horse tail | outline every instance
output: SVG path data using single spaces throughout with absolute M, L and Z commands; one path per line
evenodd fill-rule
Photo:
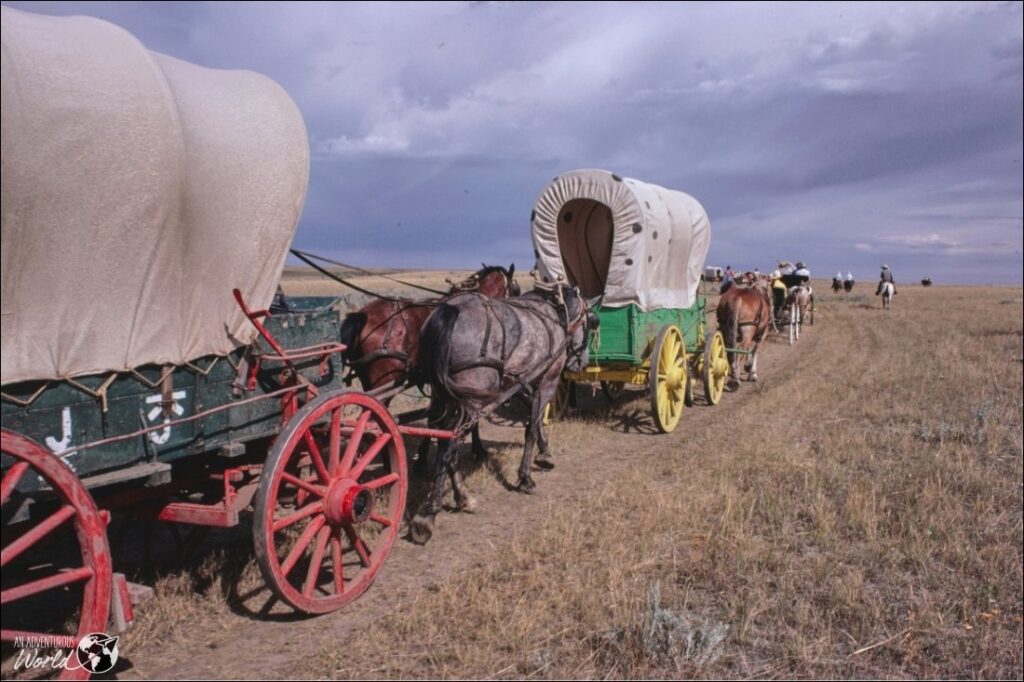
M 447 412 L 447 406 L 458 404 L 450 380 L 452 330 L 459 315 L 459 308 L 442 302 L 427 319 L 420 333 L 419 340 L 419 366 L 422 379 L 431 385 L 430 420 L 434 422 L 441 420 Z
M 339 341 L 347 347 L 342 353 L 342 358 L 345 363 L 350 364 L 359 358 L 359 352 L 357 347 L 359 335 L 367 322 L 367 315 L 362 312 L 354 312 L 346 315 L 341 325 L 339 335 Z
M 740 310 L 740 298 L 734 297 L 726 303 L 725 314 L 719 317 L 719 321 L 726 345 L 728 361 L 731 365 L 734 359 L 734 353 L 731 349 L 736 348 L 736 334 L 737 334 Z

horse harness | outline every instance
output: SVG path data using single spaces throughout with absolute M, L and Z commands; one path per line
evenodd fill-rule
M 372 352 L 349 362 L 350 371 L 345 381 L 350 384 L 357 367 L 369 365 L 380 360 L 390 359 L 403 362 L 402 375 L 408 376 L 413 369 L 410 354 L 402 350 L 390 348 L 395 318 L 400 318 L 405 332 L 404 338 L 409 339 L 410 333 L 409 322 L 403 313 L 408 309 L 415 306 L 435 308 L 450 297 L 472 292 L 478 294 L 479 281 L 475 275 L 459 282 L 446 281 L 452 289 L 446 298 L 421 301 L 384 297 L 379 297 L 394 304 L 397 308 L 388 316 L 381 346 Z M 357 340 L 361 346 L 378 327 Z M 488 297 L 483 297 L 485 301 L 491 301 Z
M 478 297 L 484 307 L 486 324 L 480 350 L 477 359 L 451 367 L 452 374 L 475 368 L 487 367 L 498 371 L 500 385 L 505 385 L 507 380 L 512 379 L 513 393 L 500 399 L 499 405 L 520 390 L 532 391 L 530 385 L 540 374 L 524 370 L 517 373 L 506 368 L 512 352 L 519 342 L 522 330 L 522 324 L 517 316 L 511 315 L 512 329 L 506 329 L 499 311 L 494 308 L 499 301 L 471 292 Z M 572 335 L 586 319 L 587 309 L 581 299 L 580 314 L 571 320 L 568 308 L 559 290 L 555 297 L 555 307 L 558 315 L 557 319 L 547 316 L 536 307 L 514 300 L 501 300 L 501 304 L 524 310 L 538 318 L 547 335 L 549 346 L 554 347 L 554 334 L 549 322 L 556 323 L 565 330 L 565 338 L 545 361 L 540 363 L 541 373 L 549 367 L 551 362 L 568 348 L 578 360 L 582 358 L 582 353 L 571 346 Z M 500 358 L 488 358 L 487 354 L 495 320 L 502 332 Z

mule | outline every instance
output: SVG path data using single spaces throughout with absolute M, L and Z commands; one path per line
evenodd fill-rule
M 410 382 L 420 384 L 425 382 L 417 371 L 419 355 L 419 336 L 426 319 L 444 299 L 415 302 L 398 299 L 376 298 L 357 312 L 347 314 L 340 328 L 340 341 L 347 346 L 341 357 L 357 379 L 365 392 L 385 385 L 396 386 Z M 508 267 L 483 265 L 481 269 L 466 279 L 451 285 L 449 296 L 474 290 L 489 298 L 506 298 L 520 295 L 521 291 L 514 277 L 515 264 Z M 480 458 L 487 456 L 478 433 L 474 429 L 472 436 L 473 451 Z M 419 447 L 417 462 L 421 464 L 429 446 L 429 439 Z
M 749 357 L 744 366 L 749 381 L 757 381 L 757 362 L 759 349 L 769 330 L 772 320 L 772 310 L 770 294 L 766 288 L 758 286 L 748 288 L 734 287 L 719 299 L 716 314 L 719 328 L 722 332 L 725 340 L 730 371 L 728 384 L 733 390 L 739 386 L 739 380 L 736 365 L 741 354 L 734 352 L 734 348 L 749 351 Z
M 465 511 L 475 510 L 475 502 L 465 489 L 458 467 L 458 451 L 465 432 L 476 424 L 481 417 L 517 393 L 524 392 L 532 398 L 517 486 L 518 491 L 531 494 L 537 488 L 531 476 L 535 446 L 539 446 L 538 467 L 553 468 L 543 422 L 544 407 L 554 397 L 564 369 L 579 371 L 587 365 L 588 335 L 598 322 L 577 289 L 558 282 L 550 291 L 536 289 L 521 297 L 504 300 L 488 299 L 477 294 L 457 295 L 438 307 L 429 317 L 420 334 L 421 369 L 431 385 L 430 426 L 456 432 L 434 464 L 433 488 L 409 524 L 411 540 L 423 544 L 432 536 L 435 518 L 441 508 L 446 476 L 451 479 L 457 505 Z

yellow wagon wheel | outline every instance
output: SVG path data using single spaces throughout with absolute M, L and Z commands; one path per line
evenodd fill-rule
M 551 401 L 545 406 L 543 416 L 543 423 L 546 425 L 563 418 L 570 403 L 570 399 L 575 387 L 575 382 L 566 379 L 562 379 L 559 384 L 555 394 Z
M 709 405 L 715 405 L 719 403 L 723 394 L 727 380 L 729 368 L 724 337 L 720 331 L 716 331 L 706 343 L 704 349 L 703 376 L 704 392 L 706 400 Z
M 648 382 L 650 391 L 652 411 L 656 425 L 661 432 L 668 433 L 674 430 L 678 423 L 683 409 L 688 375 L 685 345 L 679 329 L 674 325 L 667 325 L 658 334 L 651 357 Z

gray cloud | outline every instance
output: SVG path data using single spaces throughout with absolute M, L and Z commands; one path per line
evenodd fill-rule
M 591 3 L 172 3 L 9 3 L 31 11 L 98 15 L 127 28 L 153 49 L 208 66 L 258 70 L 282 83 L 306 117 L 313 154 L 309 195 L 295 244 L 368 265 L 471 267 L 482 261 L 532 261 L 527 220 L 534 200 L 549 178 L 571 168 L 600 167 L 689 192 L 706 205 L 714 226 L 710 261 L 765 268 L 779 258 L 808 260 L 817 274 L 852 269 L 873 278 L 881 255 L 903 276 L 1021 283 L 1021 217 L 1024 213 L 1022 12 L 1020 3 Z

